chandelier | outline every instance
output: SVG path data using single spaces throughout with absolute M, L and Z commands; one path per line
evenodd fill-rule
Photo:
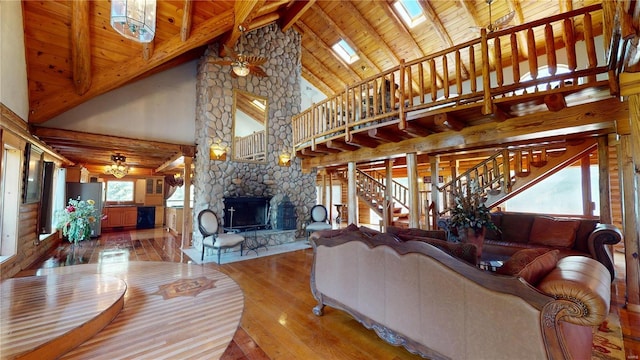
M 128 174 L 129 167 L 125 165 L 126 159 L 124 155 L 118 153 L 116 155 L 112 155 L 111 160 L 115 163 L 106 166 L 105 170 L 105 174 L 110 174 L 119 179 L 123 177 Z
M 143 43 L 148 43 L 152 41 L 155 35 L 156 17 L 156 0 L 111 0 L 111 11 L 110 24 L 116 31 L 126 38 Z

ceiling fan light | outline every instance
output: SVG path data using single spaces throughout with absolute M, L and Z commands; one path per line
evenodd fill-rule
M 111 10 L 110 23 L 113 29 L 126 38 L 143 43 L 148 43 L 152 41 L 155 35 L 156 17 L 156 0 L 111 0 Z
M 250 71 L 250 70 L 245 64 L 241 63 L 235 63 L 232 68 L 234 73 L 239 76 L 242 77 L 244 77 L 248 75 Z

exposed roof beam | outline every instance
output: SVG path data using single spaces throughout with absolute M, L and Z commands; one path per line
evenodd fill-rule
M 88 100 L 125 84 L 133 78 L 141 75 L 159 65 L 191 49 L 205 45 L 233 27 L 233 10 L 231 9 L 213 17 L 202 23 L 193 31 L 189 41 L 183 43 L 180 33 L 162 43 L 147 62 L 140 57 L 133 57 L 127 62 L 115 64 L 112 68 L 99 72 L 94 77 L 92 86 L 82 97 L 69 90 L 62 89 L 54 95 L 31 105 L 29 123 L 42 123 L 63 112 Z
M 184 0 L 182 22 L 180 30 L 181 39 L 184 43 L 189 37 L 191 29 L 192 17 L 192 0 Z
M 347 83 L 343 82 L 338 75 L 333 72 L 330 68 L 326 66 L 310 51 L 306 51 L 305 56 L 306 58 L 305 63 L 310 61 L 314 63 L 314 66 L 311 67 L 317 71 L 312 73 L 317 77 L 321 79 L 326 76 L 334 78 L 334 80 L 342 83 L 342 87 L 337 90 L 331 87 L 332 91 L 326 95 L 331 95 L 335 93 L 343 90 Z M 310 73 L 313 70 L 308 69 Z M 324 74 L 325 76 L 319 75 Z
M 148 61 L 151 57 L 153 53 L 155 45 L 155 39 L 154 39 L 148 43 L 143 43 L 142 46 L 142 56 L 145 61 Z
M 356 46 L 350 38 L 341 28 L 325 11 L 319 6 L 316 6 L 311 9 L 317 12 L 318 15 L 327 22 L 328 26 L 335 32 L 356 51 L 361 60 L 365 62 L 369 68 L 375 70 L 376 72 L 380 72 L 381 68 L 371 60 Z
M 521 5 L 519 0 L 507 0 L 510 9 L 515 12 L 515 17 L 516 25 L 524 24 L 525 20 Z M 527 44 L 526 43 L 526 35 L 524 31 L 519 31 L 517 34 L 519 44 L 523 46 L 518 47 L 519 52 L 523 57 L 528 58 L 528 47 L 523 45 Z M 516 56 L 511 58 L 517 58 Z
M 347 1 L 345 2 L 341 2 L 342 7 L 343 6 L 356 18 L 358 26 L 361 26 L 366 34 L 374 40 L 377 46 L 381 49 L 387 54 L 388 58 L 392 60 L 396 65 L 400 64 L 400 58 L 396 54 L 389 46 L 378 32 L 373 27 L 370 23 L 351 2 Z
M 90 4 L 89 0 L 79 0 L 71 2 L 71 7 L 72 14 L 71 19 L 71 48 L 72 58 L 73 80 L 77 95 L 82 95 L 88 91 L 91 85 L 91 55 L 89 19 L 90 17 Z
M 347 1 L 348 2 L 341 2 L 341 5 L 345 7 L 357 20 L 357 23 L 362 26 L 367 35 L 374 39 L 379 48 L 383 50 L 387 55 L 392 62 L 396 65 L 400 65 L 401 59 L 397 55 L 388 45 L 379 33 L 373 27 L 369 22 L 352 3 Z M 417 92 L 419 88 L 418 84 L 412 78 L 412 84 L 414 92 Z
M 425 0 L 419 0 L 419 4 L 429 19 L 436 33 L 444 44 L 446 49 L 455 46 L 448 32 L 440 19 L 433 8 L 430 3 Z M 469 75 L 468 71 L 462 62 L 461 65 L 461 69 L 463 78 L 468 79 Z
M 392 19 L 397 28 L 404 37 L 411 45 L 410 47 L 413 51 L 415 55 L 415 58 L 420 58 L 426 56 L 410 32 L 402 21 L 393 10 L 388 2 L 384 1 L 373 1 L 372 3 L 377 5 L 381 7 L 389 18 Z M 436 81 L 438 87 L 442 87 L 443 81 L 441 76 L 436 72 Z
M 224 36 L 223 37 L 220 42 L 225 46 L 219 46 L 219 57 L 226 57 L 226 52 L 225 47 L 233 48 L 243 32 L 239 31 L 241 26 L 248 30 L 248 25 L 256 15 L 258 11 L 265 2 L 265 0 L 252 0 L 250 1 L 234 1 L 234 25 L 231 31 Z
M 298 1 L 294 1 L 291 6 L 281 13 L 280 18 L 280 27 L 283 32 L 288 30 L 303 15 L 315 2 L 315 0 L 300 0 Z
M 341 58 L 335 53 L 327 43 L 316 34 L 302 21 L 298 21 L 296 24 L 303 36 L 308 36 L 311 41 L 315 43 L 333 56 L 344 68 L 349 74 L 352 78 L 351 81 L 356 82 L 362 80 L 362 78 Z M 349 81 L 344 82 L 348 83 Z
M 571 0 L 558 0 L 559 4 L 560 11 L 558 12 L 563 13 L 568 12 L 573 10 L 573 1 Z
M 307 69 L 308 68 L 303 67 L 302 70 L 302 76 L 317 88 L 323 92 L 326 96 L 328 96 L 334 93 L 335 91 L 330 87 L 322 80 L 314 74 Z

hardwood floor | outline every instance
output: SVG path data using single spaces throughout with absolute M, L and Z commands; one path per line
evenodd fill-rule
M 372 331 L 366 329 L 344 312 L 327 307 L 323 317 L 313 315 L 311 309 L 317 304 L 309 289 L 309 276 L 313 250 L 309 249 L 224 265 L 210 264 L 203 265 L 220 271 L 228 275 L 240 285 L 245 295 L 245 306 L 240 326 L 222 358 L 228 360 L 257 359 L 421 359 L 401 348 L 391 346 L 382 340 Z M 92 240 L 84 242 L 79 254 L 85 263 L 127 260 L 150 261 L 187 262 L 191 260 L 179 250 L 180 239 L 158 228 L 146 230 L 104 233 L 99 240 Z M 640 354 L 640 314 L 632 313 L 621 307 L 624 303 L 624 268 L 618 268 L 618 276 L 612 288 L 612 307 L 619 312 L 624 338 L 627 359 L 638 359 Z M 31 275 L 39 268 L 65 265 L 65 245 L 35 265 L 29 270 L 21 272 L 19 276 Z

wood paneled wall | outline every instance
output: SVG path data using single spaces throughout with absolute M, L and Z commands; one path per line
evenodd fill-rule
M 45 254 L 60 243 L 60 238 L 57 232 L 42 240 L 39 240 L 38 229 L 38 218 L 40 203 L 32 203 L 30 204 L 20 204 L 18 214 L 18 228 L 16 249 L 16 253 L 0 263 L 0 279 L 5 279 L 13 276 L 20 271 L 27 268 Z M 2 140 L 0 143 L 0 159 L 4 150 L 4 145 L 7 139 L 11 138 L 12 146 L 23 149 L 28 141 L 41 148 L 47 147 L 31 136 L 27 129 L 27 123 L 0 102 L 1 117 L 0 128 L 2 135 Z M 8 169 L 7 167 L 6 171 L 11 172 L 21 172 L 21 168 L 15 169 Z

